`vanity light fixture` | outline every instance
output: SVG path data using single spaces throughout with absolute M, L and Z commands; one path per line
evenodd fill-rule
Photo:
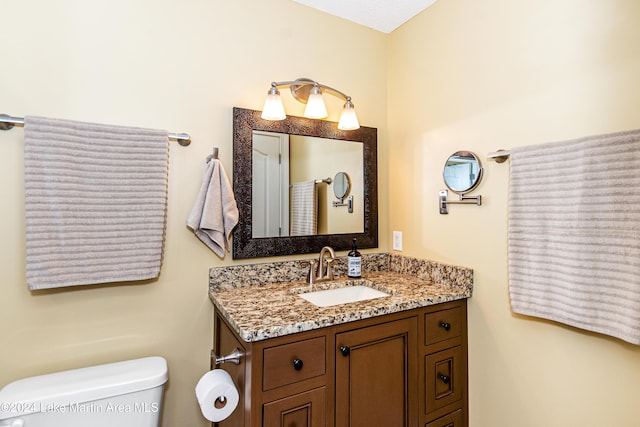
M 351 97 L 338 90 L 306 78 L 299 78 L 293 81 L 272 82 L 265 101 L 261 117 L 266 120 L 284 120 L 286 116 L 278 87 L 289 86 L 293 97 L 300 102 L 307 104 L 305 109 L 304 116 L 308 118 L 319 119 L 328 117 L 327 109 L 322 96 L 323 91 L 327 92 L 339 97 L 343 98 L 345 102 L 338 125 L 338 129 L 343 130 L 355 130 L 360 128 L 355 109 Z

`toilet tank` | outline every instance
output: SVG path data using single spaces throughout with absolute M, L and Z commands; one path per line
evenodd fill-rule
M 166 360 L 161 357 L 148 357 L 54 373 L 22 379 L 9 384 L 0 390 L 0 427 L 130 427 L 159 427 L 161 417 L 163 388 L 168 376 Z

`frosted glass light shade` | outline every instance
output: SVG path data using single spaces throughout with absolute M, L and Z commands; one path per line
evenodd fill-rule
M 310 118 L 317 119 L 326 118 L 328 114 L 324 101 L 322 97 L 321 90 L 315 85 L 310 92 L 304 114 L 305 117 Z
M 262 112 L 261 117 L 266 120 L 282 120 L 286 118 L 286 116 L 281 98 L 278 90 L 274 87 L 272 87 L 269 92 L 264 104 Z
M 360 128 L 359 122 L 356 113 L 353 103 L 349 99 L 345 104 L 339 120 L 338 129 L 343 130 L 355 130 Z

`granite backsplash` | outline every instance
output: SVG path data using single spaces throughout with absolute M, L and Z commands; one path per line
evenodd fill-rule
M 209 291 L 215 291 L 253 286 L 261 286 L 274 283 L 282 283 L 302 281 L 306 278 L 309 267 L 309 260 L 270 262 L 211 268 L 209 272 Z M 362 255 L 362 273 L 365 278 L 367 272 L 387 271 L 410 275 L 429 282 L 450 286 L 457 286 L 472 289 L 473 281 L 473 269 L 393 254 L 383 253 Z M 346 256 L 340 256 L 334 264 L 334 273 L 337 279 L 345 277 L 347 272 Z

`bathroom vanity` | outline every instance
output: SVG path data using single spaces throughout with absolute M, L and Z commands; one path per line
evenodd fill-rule
M 250 280 L 229 282 L 229 273 L 212 272 L 210 295 L 215 307 L 214 353 L 225 356 L 237 348 L 243 354 L 239 364 L 225 363 L 218 366 L 229 373 L 237 385 L 240 396 L 238 407 L 230 417 L 218 424 L 222 427 L 277 426 L 387 426 L 456 427 L 467 426 L 467 321 L 466 300 L 472 293 L 472 270 L 401 257 L 385 255 L 388 269 L 384 270 L 385 258 L 369 262 L 361 280 L 348 279 L 342 275 L 329 284 L 308 285 L 303 280 L 287 281 L 301 272 L 275 273 L 273 264 L 261 266 L 284 281 L 255 287 Z M 323 289 L 363 284 L 384 291 L 390 296 L 320 308 L 300 297 L 301 293 Z M 296 261 L 288 265 L 296 270 Z

